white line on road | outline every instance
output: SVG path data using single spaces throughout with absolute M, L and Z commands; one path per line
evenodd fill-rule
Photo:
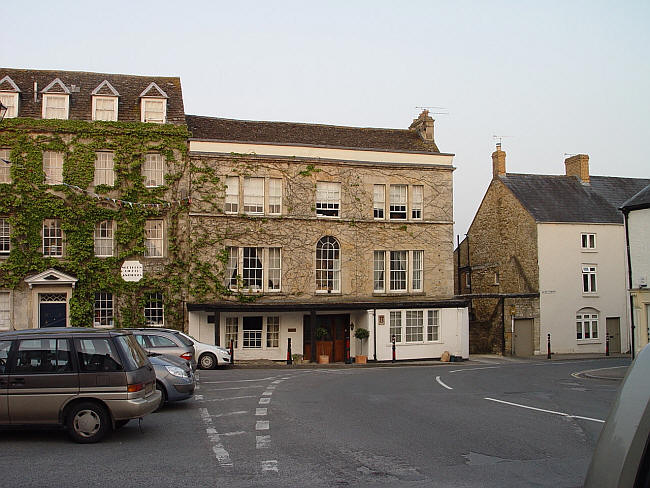
M 211 381 L 203 381 L 200 383 L 205 384 L 210 384 L 229 383 L 250 382 L 258 382 L 270 380 L 277 378 L 277 376 L 271 376 L 273 377 L 268 377 L 257 379 L 253 379 L 233 380 Z
M 194 400 L 202 400 L 204 399 L 203 395 L 195 395 L 194 398 Z
M 276 460 L 266 460 L 268 461 L 263 461 L 261 462 L 262 466 L 262 471 L 269 471 L 278 472 L 278 461 Z
M 267 414 L 267 408 L 256 408 L 256 412 L 255 415 L 258 416 L 266 416 Z
M 253 395 L 249 395 L 245 396 L 241 396 L 225 398 L 221 398 L 205 400 L 200 400 L 203 402 L 217 402 L 230 400 L 234 400 L 250 398 L 254 398 L 257 396 Z
M 445 383 L 441 381 L 440 376 L 436 376 L 436 380 L 440 385 L 449 390 L 453 390 L 453 388 L 445 384 Z
M 244 431 L 235 431 L 233 432 L 220 433 L 217 435 L 222 436 L 233 436 L 245 434 L 247 433 Z
M 269 426 L 270 422 L 268 421 L 256 421 L 256 430 L 269 430 Z
M 280 379 L 278 380 L 276 380 L 271 383 L 273 384 L 279 384 L 284 380 Z
M 229 416 L 245 414 L 249 412 L 247 411 L 234 411 L 232 412 L 216 414 L 212 414 L 211 417 L 216 418 L 221 417 L 225 417 Z
M 276 389 L 276 386 L 274 385 L 269 385 L 268 387 L 267 385 L 267 390 L 272 390 Z
M 468 368 L 458 369 L 449 371 L 448 373 L 453 373 L 458 372 L 469 371 L 480 370 L 489 369 L 493 369 L 500 368 L 500 366 L 490 366 L 488 367 Z
M 237 390 L 255 388 L 264 388 L 264 385 L 250 385 L 250 386 L 230 387 L 223 388 L 209 389 L 209 391 L 218 391 Z
M 258 403 L 261 404 L 269 404 L 271 400 L 271 398 L 265 397 L 264 398 L 260 398 Z
M 221 442 L 220 436 L 212 426 L 213 425 L 212 420 L 207 408 L 201 408 L 198 410 L 206 428 L 206 432 L 210 441 L 212 444 L 212 449 L 219 464 L 223 467 L 232 467 L 233 465 L 228 453 Z
M 261 394 L 264 396 L 270 396 L 274 393 L 271 391 L 265 391 Z
M 256 449 L 266 449 L 270 447 L 271 440 L 271 436 L 269 435 L 265 435 L 261 436 L 256 436 Z
M 602 423 L 606 422 L 604 420 L 587 417 L 575 415 L 544 409 L 529 406 L 505 401 L 486 397 L 483 399 L 487 400 L 500 403 L 509 405 L 541 412 L 553 414 L 562 416 L 566 417 L 592 421 Z

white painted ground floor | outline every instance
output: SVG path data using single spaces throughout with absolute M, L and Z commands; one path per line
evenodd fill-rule
M 392 337 L 395 336 L 396 360 L 440 358 L 445 350 L 454 355 L 469 358 L 469 325 L 467 308 L 460 306 L 427 306 L 415 308 L 331 309 L 291 310 L 291 304 L 286 306 L 221 308 L 217 306 L 188 306 L 188 319 L 189 333 L 200 341 L 229 347 L 232 340 L 236 360 L 268 359 L 278 361 L 287 360 L 289 339 L 291 343 L 291 353 L 303 355 L 306 360 L 314 360 L 323 355 L 328 356 L 330 362 L 344 362 L 347 358 L 347 348 L 349 343 L 349 356 L 365 355 L 370 360 L 387 361 L 392 359 Z M 369 338 L 362 341 L 354 338 L 354 330 L 361 328 L 369 330 Z

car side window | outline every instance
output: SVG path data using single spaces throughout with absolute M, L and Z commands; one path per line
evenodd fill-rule
M 109 338 L 93 338 L 85 339 L 75 339 L 75 344 L 79 358 L 80 370 L 83 372 L 103 372 L 122 371 L 123 369 L 120 358 L 114 345 Z
M 148 335 L 149 339 L 153 347 L 178 347 L 176 343 L 175 343 L 170 339 L 166 337 L 155 335 Z
M 20 341 L 16 356 L 16 362 L 13 373 L 22 374 L 64 373 L 73 371 L 73 367 L 71 359 L 71 354 L 69 342 L 65 339 L 31 339 Z
M 12 342 L 13 341 L 0 341 L 0 374 L 4 374 L 7 370 L 8 357 Z
M 151 346 L 148 341 L 146 336 L 141 334 L 134 334 L 137 341 L 139 345 L 143 348 L 147 348 L 151 347 Z

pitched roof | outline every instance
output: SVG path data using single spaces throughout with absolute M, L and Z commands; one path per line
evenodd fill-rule
M 576 176 L 519 174 L 508 173 L 498 177 L 512 192 L 537 222 L 571 222 L 594 223 L 623 223 L 623 215 L 618 209 L 628 199 L 650 183 L 650 179 L 590 176 L 590 184 L 583 184 Z
M 69 118 L 76 120 L 92 120 L 92 92 L 106 80 L 119 93 L 118 106 L 118 121 L 140 122 L 140 94 L 154 83 L 168 95 L 167 106 L 167 122 L 178 125 L 185 125 L 185 119 L 180 77 L 142 76 L 68 71 L 32 70 L 24 69 L 0 68 L 0 79 L 9 76 L 21 91 L 19 95 L 19 117 L 41 118 L 42 110 L 42 90 L 58 79 L 70 92 Z M 38 84 L 37 102 L 34 96 L 34 82 Z
M 639 209 L 650 208 L 650 185 L 648 185 L 629 199 L 622 204 L 621 208 L 627 211 Z
M 287 145 L 301 145 L 401 151 L 412 152 L 427 152 L 440 153 L 435 143 L 426 143 L 414 130 L 402 129 L 365 128 L 289 122 L 255 121 L 238 120 L 191 115 L 186 115 L 188 127 L 195 139 L 202 139 L 258 143 L 273 143 Z

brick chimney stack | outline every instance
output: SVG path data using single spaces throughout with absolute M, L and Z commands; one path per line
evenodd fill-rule
M 506 174 L 506 153 L 501 150 L 501 144 L 499 141 L 496 145 L 496 150 L 492 153 L 493 169 L 493 178 Z
M 409 128 L 410 129 L 414 129 L 425 142 L 434 142 L 434 119 L 429 116 L 429 110 L 424 109 L 416 120 L 415 118 Z
M 565 170 L 566 176 L 575 176 L 579 178 L 582 183 L 590 183 L 589 166 L 589 156 L 585 154 L 578 154 L 565 159 Z

